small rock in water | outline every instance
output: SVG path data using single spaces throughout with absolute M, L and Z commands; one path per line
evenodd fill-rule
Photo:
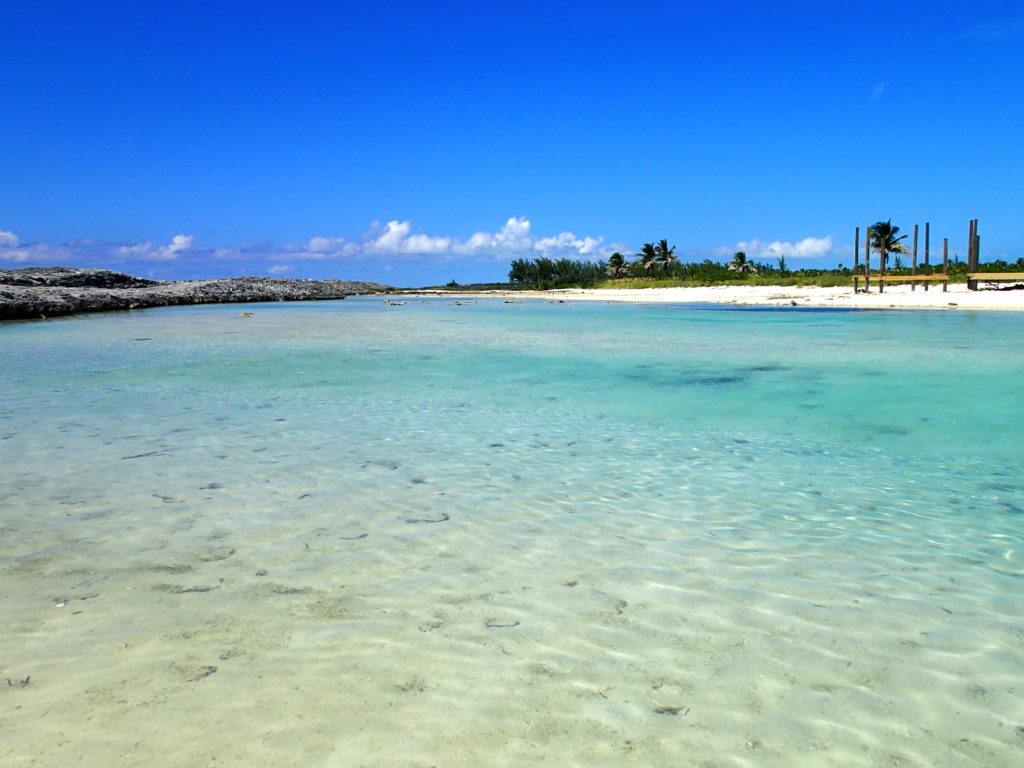
M 685 708 L 681 706 L 662 706 L 654 709 L 654 712 L 658 714 L 663 714 L 675 716 Z M 685 710 L 688 714 L 689 709 Z
M 209 666 L 203 666 L 185 673 L 184 678 L 186 682 L 195 682 L 205 678 L 213 674 L 218 671 L 218 666 L 207 665 Z
M 438 523 L 448 521 L 451 516 L 447 513 L 442 513 L 441 517 L 437 519 L 421 518 L 409 518 L 405 519 L 406 523 L 414 524 L 421 523 Z

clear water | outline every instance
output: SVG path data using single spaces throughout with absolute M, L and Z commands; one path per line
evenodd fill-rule
M 717 307 L 431 301 L 394 307 L 367 298 L 325 303 L 173 308 L 0 325 L 0 526 L 6 553 L 0 564 L 0 679 L 0 759 L 5 765 L 588 766 L 1017 766 L 1024 751 L 1024 501 L 1020 441 L 1024 418 L 1024 317 L 1015 313 L 764 311 Z

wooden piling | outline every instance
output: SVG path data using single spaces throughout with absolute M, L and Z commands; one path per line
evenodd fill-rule
M 978 232 L 978 219 L 971 219 L 971 243 L 968 247 L 971 255 L 971 271 L 974 272 L 978 271 L 978 265 L 977 261 L 978 255 L 974 249 L 974 237 Z
M 967 241 L 967 251 L 966 255 L 968 272 L 972 271 L 973 265 L 972 253 L 973 251 L 973 219 L 969 220 L 969 225 Z
M 943 238 L 943 273 L 947 275 L 949 274 L 948 269 L 948 238 Z M 943 282 L 943 291 L 946 292 L 947 288 L 948 280 Z
M 912 276 L 916 275 L 917 267 L 918 243 L 918 232 L 919 228 L 916 223 L 914 226 L 912 253 Z M 911 288 L 912 292 L 916 290 L 916 284 L 911 281 Z
M 969 222 L 967 245 L 967 252 L 966 256 L 967 262 L 967 272 L 970 273 L 974 271 L 973 260 L 974 228 L 974 221 L 972 218 Z M 968 277 L 967 284 L 968 290 L 973 290 L 972 281 Z
M 869 275 L 870 271 L 870 246 L 871 232 L 870 226 L 865 229 L 865 262 L 864 266 L 865 284 L 865 292 L 869 294 L 870 284 L 870 279 Z
M 855 261 L 853 270 L 853 274 L 856 276 L 859 265 L 859 260 L 860 256 L 859 249 L 859 243 L 860 227 L 855 227 L 855 238 L 854 255 Z M 856 281 L 854 281 L 855 291 L 856 293 Z
M 886 264 L 889 254 L 887 253 L 880 253 L 880 265 L 879 269 L 880 273 L 879 277 L 884 278 L 886 270 Z M 880 294 L 884 292 L 884 279 L 879 279 L 879 292 Z
M 926 274 L 932 274 L 932 270 L 930 268 L 930 261 L 929 257 L 930 253 L 930 227 L 929 222 L 925 222 L 924 241 L 924 263 Z M 928 293 L 929 287 L 929 283 L 926 281 L 924 285 L 924 291 Z

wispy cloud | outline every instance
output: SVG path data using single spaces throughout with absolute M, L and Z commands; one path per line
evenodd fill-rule
M 519 257 L 533 257 L 602 259 L 615 250 L 629 251 L 628 247 L 620 243 L 605 245 L 603 237 L 579 236 L 567 231 L 543 237 L 533 234 L 531 222 L 524 217 L 510 217 L 496 232 L 479 231 L 465 239 L 444 235 L 432 235 L 415 231 L 411 222 L 394 220 L 384 223 L 374 222 L 360 238 L 352 239 L 339 236 L 316 235 L 303 242 L 278 245 L 262 242 L 247 242 L 238 246 L 210 248 L 197 243 L 193 235 L 177 234 L 166 245 L 152 242 L 120 243 L 84 238 L 60 245 L 24 244 L 14 232 L 0 229 L 0 260 L 22 264 L 57 264 L 113 267 L 143 260 L 152 262 L 267 261 L 273 263 L 265 270 L 272 274 L 281 274 L 292 269 L 293 263 L 305 260 L 388 262 L 423 260 L 441 262 L 463 259 L 500 262 Z
M 716 253 L 723 256 L 739 251 L 745 252 L 750 259 L 768 259 L 781 257 L 798 259 L 823 257 L 833 251 L 833 244 L 831 236 L 824 237 L 808 237 L 794 243 L 777 240 L 773 241 L 764 241 L 757 239 L 739 242 L 732 248 L 723 247 L 716 249 Z
M 121 246 L 118 247 L 118 254 L 124 257 L 143 260 L 152 260 L 163 261 L 174 260 L 191 250 L 194 242 L 194 236 L 180 234 L 173 236 L 169 244 L 162 246 L 157 246 L 150 242 L 146 242 L 138 244 Z
M 9 230 L 0 230 L 0 263 L 4 262 L 21 265 L 38 264 L 58 264 L 67 262 L 70 250 L 67 246 L 52 246 L 43 244 L 23 243 L 18 235 Z
M 878 82 L 872 90 L 871 97 L 874 101 L 878 99 L 883 95 L 887 85 L 885 82 Z

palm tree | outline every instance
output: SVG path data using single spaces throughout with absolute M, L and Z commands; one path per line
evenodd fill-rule
M 880 254 L 880 267 L 884 271 L 889 253 L 906 253 L 908 248 L 900 242 L 908 235 L 896 236 L 900 228 L 891 224 L 891 219 L 884 222 L 880 221 L 869 227 L 867 235 L 870 239 L 872 249 Z
M 657 259 L 657 253 L 653 244 L 651 243 L 645 243 L 642 247 L 640 252 L 637 254 L 638 262 L 646 271 L 650 271 Z
M 757 269 L 756 264 L 747 260 L 746 252 L 738 251 L 734 253 L 732 262 L 728 264 L 728 269 L 743 274 L 757 274 Z
M 663 239 L 655 246 L 655 261 L 663 271 L 667 271 L 670 264 L 674 262 L 678 262 L 678 258 L 675 253 L 675 246 L 669 247 L 667 240 Z
M 625 277 L 628 272 L 628 267 L 626 263 L 625 258 L 620 252 L 614 252 L 609 258 L 606 270 L 607 275 L 612 278 L 618 278 Z

